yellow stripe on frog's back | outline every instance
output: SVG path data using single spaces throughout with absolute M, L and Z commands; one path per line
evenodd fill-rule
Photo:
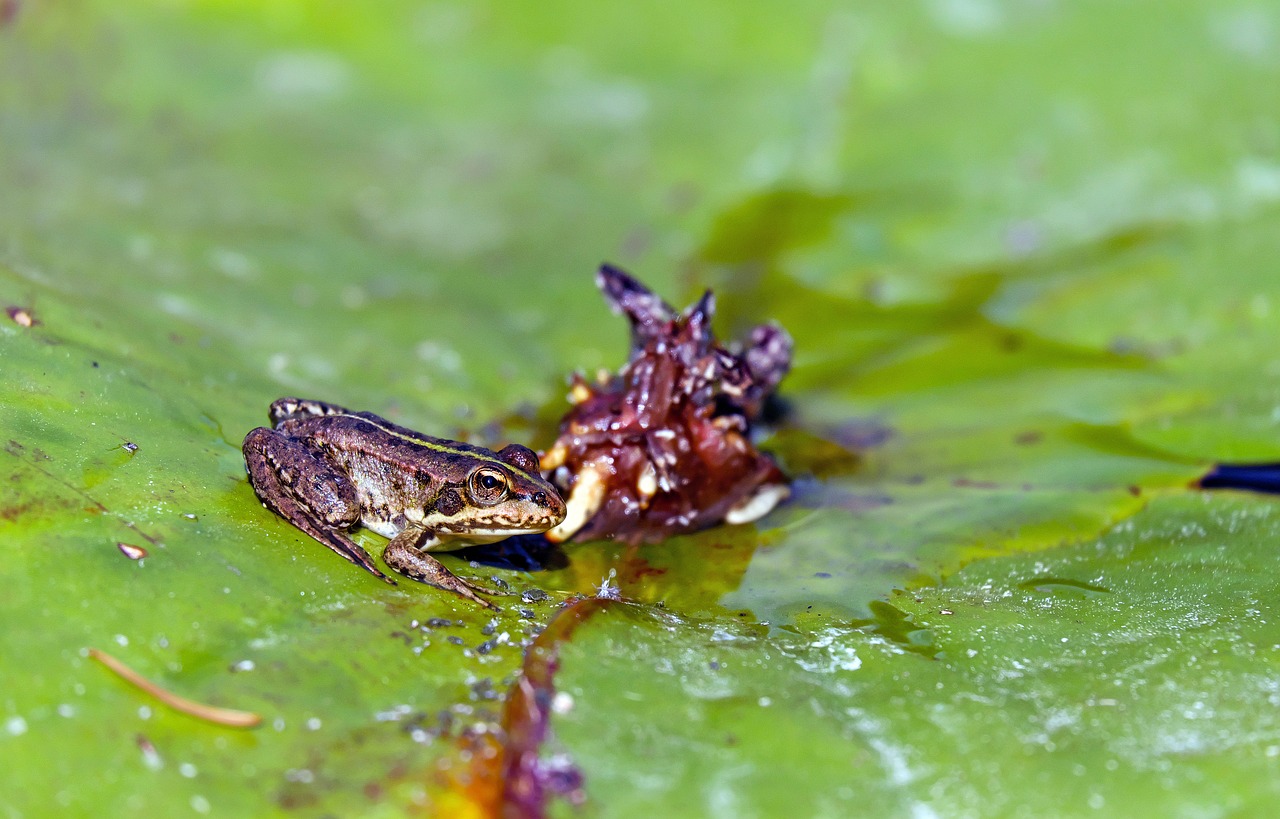
M 347 417 L 368 423 L 388 435 L 446 454 L 472 458 L 501 466 L 521 474 L 525 474 L 523 470 L 498 458 L 496 454 L 482 447 L 474 447 L 474 449 L 461 449 L 450 446 L 441 439 L 428 436 L 420 437 L 416 434 L 407 434 L 399 428 L 388 428 L 389 422 L 377 416 L 370 417 L 364 414 L 349 413 L 337 413 L 325 417 Z

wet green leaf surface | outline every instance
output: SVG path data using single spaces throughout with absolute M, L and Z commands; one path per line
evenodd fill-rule
M 1266 5 L 959 2 L 848 5 L 702 4 L 668 12 L 550 6 L 224 2 L 0 6 L 0 307 L 27 311 L 0 317 L 0 670 L 0 815 L 480 815 L 505 797 L 493 774 L 514 757 L 506 697 L 535 660 L 550 733 L 532 750 L 548 769 L 581 771 L 586 815 L 1263 815 L 1275 799 L 1280 752 L 1276 521 L 1272 500 L 1188 489 L 1213 460 L 1279 460 L 1280 129 L 1274 116 L 1280 17 Z M 569 371 L 618 366 L 626 332 L 590 286 L 593 267 L 604 258 L 626 265 L 674 303 L 715 287 L 723 336 L 774 318 L 796 337 L 796 368 L 783 386 L 789 412 L 765 442 L 797 479 L 794 499 L 756 525 L 726 527 L 641 548 L 571 543 L 532 572 L 445 558 L 462 574 L 529 593 L 493 616 L 420 584 L 382 585 L 260 508 L 244 478 L 239 443 L 276 397 L 293 393 L 371 410 L 427 432 L 488 443 L 549 444 Z M 253 731 L 216 726 L 167 709 L 88 658 L 88 647 L 107 651 L 171 692 L 264 716 Z M 624 600 L 561 610 L 574 594 L 594 594 L 612 572 Z M 550 630 L 536 653 L 525 646 L 566 610 L 582 620 Z
M 1017 556 L 977 561 L 939 586 L 893 597 L 884 605 L 898 627 L 850 629 L 848 621 L 809 619 L 802 628 L 764 628 L 618 605 L 569 647 L 560 681 L 575 707 L 558 725 L 561 741 L 581 754 L 588 779 L 604 792 L 629 794 L 611 806 L 615 815 L 647 816 L 685 798 L 689 814 L 790 815 L 1219 815 L 1264 815 L 1276 796 L 1275 767 L 1280 748 L 1276 667 L 1280 644 L 1276 605 L 1275 513 L 1269 501 L 1166 496 L 1103 537 L 1036 557 Z M 643 721 L 617 718 L 638 711 L 647 714 Z

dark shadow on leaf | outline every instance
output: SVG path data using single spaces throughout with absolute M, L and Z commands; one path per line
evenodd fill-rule
M 865 631 L 876 634 L 896 644 L 902 650 L 932 659 L 938 656 L 939 650 L 934 641 L 934 634 L 930 629 L 914 622 L 913 617 L 887 602 L 876 600 L 868 604 L 873 618 L 852 621 L 850 625 Z
M 568 567 L 568 559 L 561 547 L 548 541 L 542 534 L 511 537 L 498 543 L 473 546 L 457 551 L 453 554 L 461 559 L 500 569 L 526 571 L 558 570 Z

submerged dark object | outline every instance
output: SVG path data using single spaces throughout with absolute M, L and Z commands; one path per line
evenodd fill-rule
M 562 420 L 558 439 L 542 458 L 542 467 L 569 501 L 566 520 L 546 535 L 553 542 L 611 537 L 633 542 L 651 541 L 720 524 L 749 522 L 763 516 L 789 494 L 788 480 L 770 456 L 757 450 L 750 440 L 751 426 L 790 366 L 792 339 L 780 328 L 769 324 L 753 328 L 746 343 L 726 349 L 710 332 L 715 300 L 710 291 L 681 314 L 625 272 L 604 264 L 596 281 L 610 305 L 629 320 L 632 334 L 630 358 L 617 375 L 604 374 L 593 384 L 575 375 L 570 398 L 575 403 Z
M 1220 464 L 1216 466 L 1197 483 L 1200 488 L 1211 489 L 1237 489 L 1276 494 L 1280 494 L 1280 463 L 1262 463 L 1258 464 Z

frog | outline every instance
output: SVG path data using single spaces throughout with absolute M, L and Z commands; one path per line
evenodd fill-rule
M 567 506 L 556 488 L 540 474 L 538 454 L 523 445 L 511 444 L 497 451 L 462 442 L 428 436 L 393 423 L 370 412 L 355 412 L 327 402 L 287 397 L 272 402 L 268 414 L 272 426 L 254 428 L 244 438 L 243 451 L 249 482 L 263 506 L 349 561 L 390 584 L 397 584 L 348 533 L 360 526 L 390 539 L 382 554 L 384 563 L 399 574 L 453 593 L 492 610 L 499 608 L 477 594 L 502 595 L 456 576 L 429 553 L 494 542 L 513 536 L 546 532 L 564 521 Z

